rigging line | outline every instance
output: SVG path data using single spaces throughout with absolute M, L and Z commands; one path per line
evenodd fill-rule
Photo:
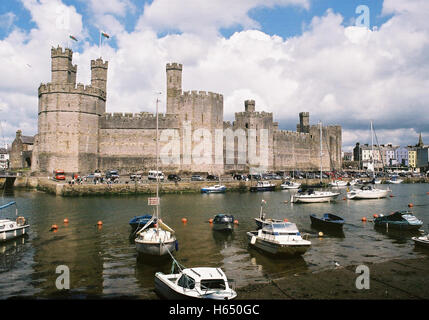
M 385 165 L 383 156 L 381 152 L 380 146 L 378 140 L 377 134 L 376 134 L 374 125 L 373 124 L 373 129 L 374 135 L 376 139 L 376 141 L 378 148 L 379 154 L 382 161 L 383 168 L 383 172 L 384 170 Z

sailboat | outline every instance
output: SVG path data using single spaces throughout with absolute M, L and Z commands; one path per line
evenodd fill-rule
M 163 256 L 170 253 L 175 249 L 177 250 L 178 246 L 175 235 L 175 231 L 165 224 L 159 217 L 159 206 L 160 202 L 159 193 L 159 175 L 156 176 L 156 198 L 149 198 L 149 205 L 156 205 L 156 213 L 141 229 L 136 232 L 137 236 L 135 240 L 136 248 L 139 253 L 156 256 Z M 159 122 L 158 107 L 159 100 L 157 97 L 156 104 L 156 171 L 159 172 L 159 165 L 158 161 L 159 155 L 158 122 Z
M 386 189 L 379 189 L 374 187 L 370 185 L 365 185 L 358 189 L 354 189 L 348 192 L 347 193 L 347 199 L 375 199 L 386 198 L 391 191 L 390 189 L 384 190 Z M 373 173 L 373 181 L 374 185 L 376 184 L 374 158 L 374 135 L 373 124 L 371 120 L 371 128 L 372 150 L 372 161 L 371 165 Z
M 296 194 L 291 196 L 291 202 L 293 203 L 297 202 L 306 203 L 312 203 L 329 202 L 333 200 L 340 195 L 340 192 L 324 191 L 319 191 L 311 189 L 307 189 L 309 190 L 303 192 L 299 192 Z M 320 185 L 322 185 L 323 170 L 322 163 L 322 159 L 323 155 L 322 150 L 322 122 L 319 122 L 320 126 Z

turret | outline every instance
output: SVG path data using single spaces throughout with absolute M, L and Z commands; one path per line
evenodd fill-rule
M 245 103 L 245 111 L 248 112 L 255 112 L 255 101 L 253 100 L 246 100 Z
M 104 62 L 101 58 L 99 58 L 95 60 L 91 60 L 91 86 L 101 89 L 105 92 L 106 92 L 107 84 L 108 61 Z
M 166 67 L 167 81 L 167 113 L 178 113 L 177 106 L 177 100 L 182 93 L 182 64 L 174 63 L 167 63 Z
M 305 133 L 309 133 L 310 129 L 309 120 L 309 112 L 300 112 L 299 115 L 300 119 L 300 123 L 298 126 L 297 131 L 300 132 Z
M 52 78 L 51 83 L 59 83 L 63 84 L 67 83 L 75 85 L 76 83 L 76 78 L 77 66 L 72 64 L 72 59 L 73 51 L 67 47 L 64 51 L 59 45 L 57 48 L 51 48 L 51 66 Z

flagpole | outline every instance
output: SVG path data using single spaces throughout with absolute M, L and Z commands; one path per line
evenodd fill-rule
M 102 38 L 101 33 L 102 33 L 100 29 L 99 36 L 99 54 L 101 59 L 101 46 Z

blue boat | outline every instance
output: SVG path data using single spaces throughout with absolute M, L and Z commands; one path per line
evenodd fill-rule
M 340 217 L 330 213 L 326 213 L 321 217 L 317 217 L 315 214 L 311 214 L 310 217 L 311 223 L 313 227 L 324 229 L 338 230 L 342 230 L 343 226 L 345 222 L 343 218 Z
M 233 231 L 234 225 L 234 217 L 231 215 L 221 214 L 217 214 L 214 219 L 213 222 L 213 230 L 222 231 Z
M 145 226 L 149 221 L 152 217 L 151 215 L 144 215 L 140 216 L 136 216 L 129 221 L 130 226 L 134 229 L 133 230 L 137 229 L 137 228 Z M 152 227 L 156 222 L 156 217 L 153 222 L 150 227 Z
M 226 192 L 226 187 L 222 185 L 214 185 L 216 186 L 204 187 L 201 190 L 202 193 L 222 193 Z
M 398 211 L 388 215 L 383 215 L 375 219 L 374 220 L 374 227 L 382 227 L 387 229 L 408 230 L 406 231 L 418 230 L 423 224 L 423 222 L 415 217 L 410 211 Z

